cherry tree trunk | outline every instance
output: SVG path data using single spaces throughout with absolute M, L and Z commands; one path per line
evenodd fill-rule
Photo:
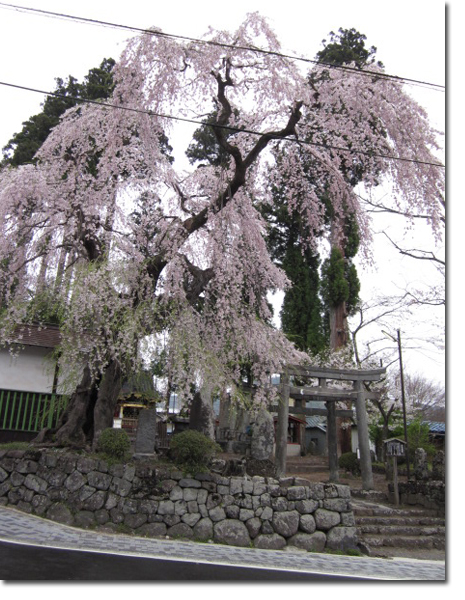
M 92 381 L 90 370 L 86 365 L 84 369 L 81 381 L 71 396 L 67 407 L 60 418 L 55 429 L 44 429 L 34 438 L 34 443 L 53 442 L 56 446 L 96 449 L 98 444 L 98 439 L 103 429 L 112 426 L 114 410 L 122 385 L 121 367 L 117 361 L 111 361 L 104 371 L 103 376 L 99 385 Z
M 97 389 L 91 378 L 90 370 L 87 366 L 84 368 L 81 381 L 71 396 L 67 407 L 61 416 L 55 429 L 43 429 L 32 442 L 39 443 L 52 441 L 58 446 L 69 446 L 73 447 L 84 448 L 92 438 L 93 434 L 92 417 L 93 409 L 97 396 Z
M 115 409 L 122 385 L 122 374 L 120 365 L 118 361 L 112 360 L 106 369 L 98 391 L 97 399 L 93 413 L 93 433 L 92 448 L 95 452 L 97 448 L 100 435 L 103 430 L 112 426 Z

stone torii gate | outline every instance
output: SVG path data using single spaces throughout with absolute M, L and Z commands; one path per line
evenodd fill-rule
M 336 410 L 336 401 L 355 401 L 359 443 L 361 469 L 363 489 L 369 490 L 374 488 L 369 441 L 366 405 L 366 399 L 379 399 L 379 392 L 370 392 L 365 389 L 364 382 L 377 381 L 386 373 L 386 369 L 363 370 L 338 369 L 323 367 L 306 367 L 295 365 L 289 365 L 281 376 L 280 390 L 281 400 L 277 408 L 278 418 L 276 441 L 276 467 L 278 476 L 285 476 L 286 470 L 288 414 L 322 415 L 327 417 L 328 457 L 330 473 L 330 481 L 335 483 L 339 482 L 338 467 L 336 417 L 349 417 L 353 415 L 352 410 Z M 318 379 L 318 385 L 293 386 L 289 384 L 292 376 L 302 379 Z M 327 385 L 327 380 L 345 381 L 352 382 L 352 389 L 338 389 Z M 307 408 L 306 402 L 314 400 L 324 401 L 327 409 Z M 294 399 L 295 407 L 289 407 L 289 398 Z

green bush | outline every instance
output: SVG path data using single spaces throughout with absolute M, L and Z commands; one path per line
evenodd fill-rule
M 339 467 L 348 471 L 355 475 L 360 474 L 360 468 L 359 461 L 355 452 L 349 452 L 341 455 L 339 459 Z
M 192 474 L 207 470 L 208 463 L 217 453 L 221 451 L 221 447 L 208 437 L 198 431 L 192 430 L 186 430 L 186 431 L 173 435 L 170 445 L 170 456 L 179 467 Z
M 119 429 L 108 428 L 103 430 L 98 441 L 98 449 L 102 452 L 113 458 L 123 458 L 130 448 L 130 440 L 125 430 Z

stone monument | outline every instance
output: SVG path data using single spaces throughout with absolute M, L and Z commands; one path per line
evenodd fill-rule
M 142 409 L 139 414 L 135 444 L 135 455 L 153 455 L 155 452 L 155 446 L 157 434 L 157 425 L 158 417 L 155 409 Z
M 274 431 L 274 427 L 273 418 L 269 412 L 262 408 L 258 413 L 252 428 L 251 453 L 251 458 L 258 460 L 269 460 L 273 455 Z

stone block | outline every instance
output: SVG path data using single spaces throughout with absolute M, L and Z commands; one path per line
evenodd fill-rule
M 65 487 L 71 492 L 75 492 L 76 491 L 86 484 L 86 479 L 80 472 L 75 470 L 68 476 L 64 483 Z
M 83 502 L 87 500 L 89 498 L 96 492 L 96 488 L 94 488 L 90 486 L 85 485 L 80 488 L 79 487 L 78 493 L 73 496 L 77 497 L 79 502 Z
M 62 523 L 62 524 L 71 525 L 74 523 L 74 518 L 70 510 L 64 505 L 59 503 L 55 503 L 50 506 L 47 511 L 46 516 L 48 519 Z
M 10 476 L 10 482 L 13 487 L 18 487 L 23 484 L 26 478 L 27 477 L 23 474 L 16 471 L 13 471 Z
M 326 531 L 340 524 L 341 518 L 339 513 L 322 508 L 318 508 L 314 514 L 316 525 L 318 530 Z
M 201 518 L 201 517 L 200 513 L 196 512 L 191 512 L 193 513 L 187 513 L 181 516 L 181 521 L 186 524 L 190 527 L 194 527 Z
M 21 501 L 19 501 L 17 505 L 17 508 L 22 511 L 30 514 L 32 511 L 33 510 L 31 505 L 30 502 L 23 500 Z
M 146 537 L 162 537 L 166 536 L 167 528 L 165 523 L 147 523 L 138 528 L 136 532 L 138 535 Z
M 249 547 L 251 543 L 251 539 L 246 526 L 242 521 L 229 519 L 225 519 L 215 524 L 213 530 L 213 538 L 216 543 L 242 547 Z
M 8 474 L 1 466 L 0 468 L 0 483 L 2 483 L 8 478 Z
M 158 501 L 147 499 L 144 499 L 140 500 L 139 510 L 144 513 L 150 515 L 156 513 L 158 509 L 159 503 Z
M 28 474 L 24 481 L 24 486 L 30 490 L 32 490 L 37 493 L 43 494 L 48 488 L 48 483 L 43 479 L 37 476 L 32 474 Z
M 213 522 L 207 516 L 206 518 L 202 518 L 194 525 L 193 530 L 194 538 L 199 541 L 206 541 L 213 538 Z
M 261 533 L 254 540 L 254 547 L 261 549 L 265 549 L 280 550 L 286 547 L 287 543 L 285 538 L 280 535 L 276 533 L 269 534 L 265 534 Z
M 132 529 L 137 529 L 143 525 L 147 522 L 147 515 L 140 513 L 134 514 L 127 514 L 124 519 L 124 524 Z
M 78 527 L 86 529 L 93 527 L 96 523 L 93 512 L 84 510 L 77 512 L 74 516 L 74 525 Z
M 241 508 L 239 511 L 239 520 L 244 521 L 244 522 L 254 517 L 255 515 L 254 511 L 253 510 Z
M 208 491 L 202 488 L 197 490 L 197 498 L 196 500 L 198 504 L 206 504 L 208 496 Z
M 181 517 L 178 515 L 171 514 L 173 515 L 164 515 L 163 518 L 163 522 L 169 527 L 171 527 L 181 522 Z
M 303 486 L 292 486 L 288 488 L 287 493 L 287 498 L 289 501 L 302 500 L 306 499 L 306 488 Z
M 38 469 L 38 464 L 35 462 L 31 460 L 22 460 L 17 463 L 17 464 L 15 468 L 16 471 L 23 474 L 36 473 Z
M 208 510 L 210 510 L 215 507 L 221 504 L 223 499 L 221 495 L 217 493 L 211 493 L 213 494 L 209 494 L 207 499 L 206 506 Z
M 240 507 L 236 505 L 231 505 L 224 508 L 226 516 L 226 518 L 231 519 L 238 519 L 239 517 Z
M 44 514 L 52 503 L 48 497 L 44 495 L 37 494 L 32 498 L 31 504 L 35 513 L 40 516 Z
M 295 508 L 299 513 L 304 514 L 310 514 L 314 512 L 318 507 L 319 509 L 319 501 L 315 500 L 302 500 L 295 503 Z
M 49 472 L 47 476 L 45 477 L 51 487 L 61 487 L 64 483 L 67 477 L 67 475 L 59 470 L 53 469 L 53 470 Z
M 250 535 L 251 539 L 255 539 L 259 534 L 261 530 L 262 523 L 260 519 L 256 517 L 253 517 L 244 522 Z
M 187 502 L 192 501 L 197 501 L 198 495 L 198 489 L 193 487 L 183 488 L 183 500 Z
M 220 506 L 217 506 L 209 510 L 209 515 L 210 519 L 214 522 L 217 522 L 226 519 L 226 514 L 224 509 Z
M 311 534 L 315 532 L 316 530 L 316 523 L 315 519 L 312 514 L 302 514 L 300 517 L 299 529 L 306 533 Z
M 127 497 L 132 488 L 131 483 L 127 480 L 114 476 L 111 482 L 109 490 L 123 497 Z
M 175 514 L 175 510 L 174 503 L 170 500 L 163 500 L 159 502 L 158 513 L 158 514 L 163 515 L 173 515 Z
M 98 461 L 89 457 L 78 457 L 76 464 L 76 470 L 84 474 L 87 474 L 97 469 L 98 465 Z
M 201 483 L 201 482 L 196 479 L 190 478 L 184 478 L 179 481 L 179 486 L 182 488 L 200 488 L 202 484 Z
M 282 511 L 273 513 L 272 523 L 275 533 L 277 533 L 285 538 L 290 537 L 298 531 L 300 519 L 300 514 L 296 510 L 292 511 Z
M 323 483 L 312 483 L 307 489 L 308 499 L 319 500 L 321 500 L 325 498 L 325 488 Z
M 243 492 L 243 480 L 242 478 L 232 477 L 230 481 L 230 494 L 233 495 L 239 494 Z
M 260 496 L 268 491 L 267 486 L 263 480 L 254 481 L 254 482 L 252 494 L 255 496 Z
M 179 500 L 174 503 L 174 514 L 181 516 L 187 513 L 188 511 L 187 507 L 187 503 L 183 500 Z
M 326 535 L 327 539 L 327 548 L 334 550 L 338 550 L 345 551 L 357 548 L 357 533 L 355 527 L 350 527 L 338 526 L 340 527 L 335 527 L 329 530 Z
M 87 477 L 89 485 L 94 487 L 99 490 L 107 490 L 109 489 L 112 478 L 110 475 L 106 474 L 96 471 L 88 472 Z
M 106 509 L 102 508 L 94 512 L 95 521 L 100 525 L 106 524 L 110 520 L 110 516 L 108 511 Z
M 329 510 L 339 512 L 347 512 L 351 509 L 351 505 L 349 500 L 342 498 L 331 498 L 323 500 L 323 508 Z
M 275 533 L 273 527 L 271 523 L 272 522 L 268 520 L 266 521 L 262 521 L 261 533 L 265 535 L 271 535 Z
M 276 498 L 272 498 L 271 501 L 271 508 L 275 511 L 287 511 L 288 509 L 288 502 L 286 498 L 282 497 L 278 497 Z
M 191 527 L 185 523 L 179 523 L 174 525 L 167 530 L 167 536 L 175 538 L 185 538 L 189 539 L 194 537 L 194 533 Z
M 169 493 L 169 499 L 173 501 L 173 502 L 176 501 L 184 499 L 184 490 L 176 484 L 171 490 Z
M 89 498 L 82 502 L 82 510 L 95 511 L 101 509 L 105 503 L 106 495 L 104 491 L 97 491 L 91 496 Z

